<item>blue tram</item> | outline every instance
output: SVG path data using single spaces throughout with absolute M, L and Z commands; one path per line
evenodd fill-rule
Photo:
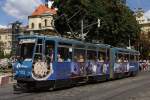
M 32 36 L 22 36 L 18 38 L 17 62 L 14 64 L 13 69 L 15 74 L 14 78 L 17 80 L 17 84 L 15 84 L 15 87 L 23 89 L 46 89 L 53 88 L 51 89 L 66 87 L 78 84 L 96 81 L 102 81 L 119 78 L 132 75 L 136 75 L 138 72 L 139 67 L 138 60 L 139 53 L 138 51 L 120 48 L 111 47 L 110 45 L 102 44 L 97 44 L 87 43 L 75 40 L 58 37 L 41 36 L 37 36 L 36 35 Z

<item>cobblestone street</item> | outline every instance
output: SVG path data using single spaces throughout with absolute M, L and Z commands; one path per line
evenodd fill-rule
M 55 91 L 50 91 L 34 93 L 24 93 L 14 94 L 12 87 L 12 84 L 9 85 L 1 88 L 0 91 L 0 100 L 150 100 L 150 82 L 149 78 L 150 74 L 149 72 L 142 72 L 137 76 L 135 77 L 131 77 L 123 79 L 113 81 L 105 82 L 94 84 L 90 84 L 82 86 L 75 87 L 68 89 L 61 90 Z

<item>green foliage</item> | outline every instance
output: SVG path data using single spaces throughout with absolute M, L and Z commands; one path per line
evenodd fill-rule
M 3 58 L 4 58 L 4 53 L 0 51 L 0 59 Z
M 0 42 L 0 58 L 3 58 L 4 56 L 3 48 L 3 44 L 4 43 Z
M 125 48 L 128 44 L 129 38 L 131 39 L 131 43 L 135 43 L 135 42 L 138 37 L 138 33 L 140 32 L 140 28 L 134 16 L 133 17 L 133 12 L 126 6 L 119 1 L 121 0 L 68 0 L 62 1 L 58 0 L 60 1 L 54 4 L 59 8 L 58 12 L 58 16 L 62 16 L 55 21 L 56 30 L 63 35 L 68 35 L 66 34 L 68 31 L 72 31 L 73 34 L 80 34 L 81 26 L 81 21 L 83 18 L 84 22 L 84 26 L 86 26 L 97 22 L 97 19 L 101 19 L 101 25 L 99 29 L 96 24 L 83 30 L 88 33 L 86 37 L 86 41 L 96 40 L 94 39 L 105 41 L 103 42 L 114 46 L 125 46 Z
M 10 58 L 11 55 L 4 55 L 4 45 L 1 41 L 0 43 L 0 59 L 3 58 Z

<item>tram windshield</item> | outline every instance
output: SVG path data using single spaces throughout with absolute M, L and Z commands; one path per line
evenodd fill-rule
M 32 58 L 33 52 L 33 51 L 35 44 L 31 43 L 27 43 L 29 44 L 21 44 L 21 57 L 26 58 Z
M 24 59 L 31 59 L 32 58 L 35 45 L 35 43 L 32 39 L 32 41 L 26 40 L 20 40 L 19 45 L 19 56 Z

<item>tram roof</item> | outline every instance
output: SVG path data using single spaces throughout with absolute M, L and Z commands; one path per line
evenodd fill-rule
M 22 39 L 31 38 L 31 39 L 34 38 L 39 38 L 40 39 L 45 38 L 47 40 L 53 40 L 54 41 L 68 43 L 78 45 L 83 45 L 88 46 L 99 47 L 106 48 L 110 48 L 111 46 L 107 44 L 99 44 L 89 43 L 85 42 L 72 39 L 65 38 L 57 36 L 52 36 L 38 35 L 31 35 L 33 36 L 29 35 L 25 35 L 27 36 L 19 36 L 18 38 Z
M 129 52 L 133 53 L 140 54 L 140 52 L 136 50 L 132 49 L 128 49 L 115 47 L 112 49 L 114 49 L 121 52 Z

